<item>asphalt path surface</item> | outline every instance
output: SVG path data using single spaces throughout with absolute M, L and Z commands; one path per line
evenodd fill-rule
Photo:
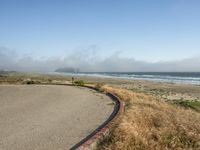
M 98 93 L 95 91 L 86 88 L 52 85 L 0 85 L 0 150 L 67 150 L 88 135 L 108 118 L 113 111 L 114 107 L 110 98 L 103 94 Z

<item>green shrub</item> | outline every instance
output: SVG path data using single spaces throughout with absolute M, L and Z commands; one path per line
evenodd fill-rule
M 200 102 L 196 100 L 174 100 L 173 103 L 180 106 L 187 108 L 191 108 L 192 109 L 200 112 Z
M 28 81 L 25 83 L 29 85 L 29 84 L 33 84 L 36 83 L 32 80 Z
M 84 86 L 84 81 L 82 80 L 77 80 L 79 81 L 74 81 L 74 84 L 78 86 Z

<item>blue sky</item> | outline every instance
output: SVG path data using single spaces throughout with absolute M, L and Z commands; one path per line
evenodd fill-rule
M 94 48 L 98 56 L 105 58 L 109 57 L 116 53 L 120 53 L 120 57 L 133 58 L 137 60 L 150 62 L 169 61 L 175 61 L 193 57 L 200 56 L 200 0 L 0 0 L 0 46 L 14 51 L 21 56 L 30 56 L 34 58 L 64 57 L 76 52 L 84 51 L 88 49 Z

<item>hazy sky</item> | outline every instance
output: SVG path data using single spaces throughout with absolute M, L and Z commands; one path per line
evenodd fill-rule
M 18 63 L 18 68 L 26 69 L 31 67 L 37 69 L 38 67 L 30 62 L 26 63 L 26 61 L 31 60 L 38 63 L 39 68 L 43 63 L 43 69 L 48 65 L 48 70 L 52 70 L 59 66 L 68 66 L 85 67 L 87 71 L 168 71 L 192 71 L 200 71 L 200 0 L 0 0 L 0 69 L 9 69 L 5 66 L 12 66 L 11 69 L 16 68 Z M 49 61 L 54 61 L 53 66 L 49 65 Z M 171 63 L 171 67 L 165 65 Z M 192 63 L 187 62 L 192 59 Z M 117 60 L 112 62 L 113 58 Z M 9 58 L 5 60 L 5 56 Z M 75 57 L 77 59 L 70 59 Z M 179 65 L 173 65 L 179 63 Z

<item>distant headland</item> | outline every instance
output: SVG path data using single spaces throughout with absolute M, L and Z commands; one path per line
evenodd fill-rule
M 55 70 L 55 72 L 68 73 L 76 73 L 80 72 L 79 68 L 65 67 L 63 68 L 59 68 Z

